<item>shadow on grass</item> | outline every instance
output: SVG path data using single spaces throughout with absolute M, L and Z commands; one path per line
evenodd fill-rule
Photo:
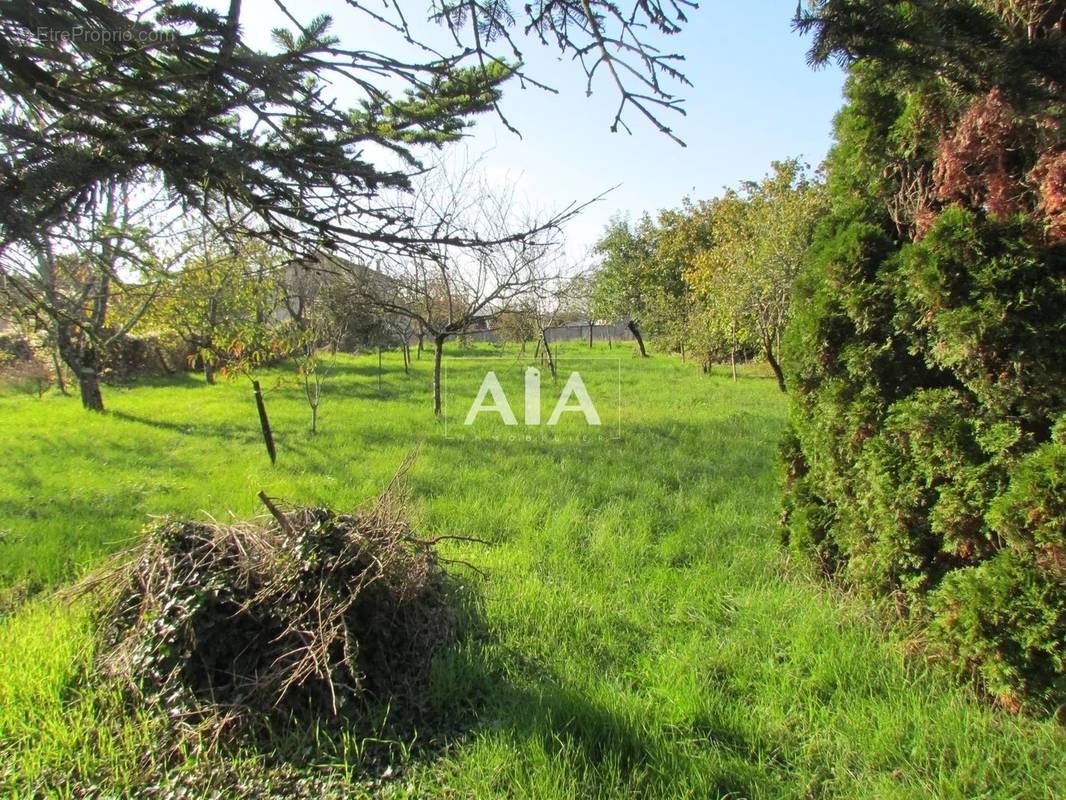
M 708 764 L 693 754 L 690 744 L 698 740 L 699 750 L 716 749 L 727 751 L 731 758 L 753 765 L 765 762 L 766 747 L 747 738 L 744 733 L 722 722 L 705 717 L 667 731 L 657 725 L 657 720 L 600 703 L 580 687 L 568 685 L 539 666 L 519 662 L 506 665 L 493 661 L 494 648 L 472 647 L 451 655 L 450 673 L 460 673 L 466 692 L 451 692 L 452 704 L 437 710 L 447 730 L 448 721 L 466 718 L 469 726 L 449 742 L 460 746 L 486 731 L 509 742 L 514 753 L 543 752 L 553 765 L 566 764 L 573 779 L 581 783 L 579 791 L 590 796 L 601 792 L 620 778 L 624 795 L 653 798 L 673 796 L 751 797 L 755 788 L 746 770 L 725 767 L 708 770 Z M 496 768 L 521 773 L 529 764 L 501 764 Z M 436 754 L 429 749 L 418 757 L 432 761 Z M 537 778 L 526 775 L 515 782 L 526 785 Z M 506 795 L 509 788 L 496 785 Z
M 517 653 L 505 651 L 490 635 L 477 609 L 476 595 L 465 593 L 458 612 L 462 621 L 460 638 L 435 657 L 432 680 L 417 695 L 376 698 L 358 719 L 309 719 L 272 724 L 254 738 L 243 736 L 219 747 L 213 756 L 223 760 L 252 754 L 265 769 L 310 774 L 322 770 L 323 764 L 343 765 L 344 780 L 350 787 L 380 787 L 382 774 L 403 778 L 404 774 L 448 775 L 448 761 L 484 734 L 508 742 L 517 759 L 498 766 L 489 790 L 508 794 L 506 770 L 529 770 L 537 765 L 517 760 L 518 753 L 543 752 L 554 769 L 566 763 L 572 778 L 591 794 L 620 779 L 629 795 L 653 798 L 671 796 L 752 797 L 756 788 L 749 770 L 719 765 L 710 771 L 690 746 L 697 741 L 697 753 L 714 748 L 747 765 L 766 765 L 768 746 L 747 738 L 743 732 L 704 715 L 665 733 L 652 720 L 605 705 Z M 516 776 L 515 786 L 537 781 L 537 775 Z
M 118 380 L 108 380 L 104 382 L 105 388 L 122 389 L 128 389 L 145 387 L 162 388 L 184 388 L 189 389 L 196 388 L 203 389 L 207 388 L 201 371 L 183 371 L 171 373 L 144 375 L 134 375 Z
M 197 434 L 195 435 L 220 436 L 228 434 L 232 429 L 227 426 L 206 426 L 200 423 L 185 421 L 180 422 L 151 418 L 119 410 L 110 410 L 106 412 L 116 419 L 141 425 L 146 425 L 161 430 L 187 435 Z
M 217 439 L 229 444 L 244 445 L 263 444 L 263 439 L 254 405 L 249 402 L 244 425 L 229 423 L 206 423 L 201 420 L 187 420 L 176 421 L 149 417 L 118 410 L 114 410 L 107 412 L 114 418 L 130 423 L 147 426 L 163 431 L 186 436 Z M 278 444 L 286 437 L 275 430 L 274 437 Z M 133 453 L 139 452 L 138 447 L 130 447 Z

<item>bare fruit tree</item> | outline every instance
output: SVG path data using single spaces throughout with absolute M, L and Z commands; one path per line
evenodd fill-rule
M 533 289 L 528 307 L 536 330 L 538 339 L 537 352 L 543 354 L 553 379 L 557 378 L 557 361 L 549 340 L 548 331 L 563 322 L 569 314 L 568 305 L 575 279 L 565 275 L 569 271 L 562 268 L 566 257 L 560 247 L 551 257 L 551 261 L 558 266 L 549 270 L 551 276 Z
M 181 239 L 190 224 L 176 215 L 161 213 L 167 209 L 159 192 L 141 183 L 137 188 L 127 182 L 111 181 L 101 185 L 88 211 L 74 222 L 64 222 L 40 232 L 33 246 L 9 245 L 0 261 L 0 283 L 11 311 L 51 335 L 60 357 L 78 381 L 83 407 L 98 412 L 104 409 L 99 382 L 110 354 L 146 313 L 187 251 Z
M 562 226 L 583 208 L 573 205 L 559 213 L 537 217 L 520 210 L 513 187 L 494 186 L 473 163 L 456 168 L 442 163 L 425 175 L 416 190 L 412 207 L 413 227 L 428 232 L 425 245 L 416 252 L 380 255 L 372 264 L 337 264 L 348 275 L 354 299 L 369 303 L 384 314 L 405 317 L 434 344 L 433 389 L 434 414 L 441 414 L 441 366 L 444 344 L 451 337 L 477 329 L 535 295 L 554 280 L 557 259 L 553 258 Z

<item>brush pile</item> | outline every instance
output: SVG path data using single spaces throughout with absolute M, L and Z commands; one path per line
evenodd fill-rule
M 369 696 L 409 695 L 426 678 L 431 658 L 453 635 L 454 621 L 443 572 L 430 542 L 413 537 L 401 501 L 388 491 L 366 512 L 344 516 L 322 508 L 302 508 L 281 512 L 263 496 L 274 515 L 268 522 L 225 525 L 166 520 L 149 527 L 145 542 L 115 566 L 90 578 L 80 589 L 95 598 L 100 631 L 99 666 L 105 675 L 122 681 L 137 700 L 159 707 L 175 718 L 239 719 L 250 713 L 328 716 L 357 713 Z

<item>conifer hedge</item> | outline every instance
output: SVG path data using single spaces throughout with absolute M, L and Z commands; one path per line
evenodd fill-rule
M 1009 709 L 1062 710 L 1066 700 L 1066 143 L 1061 69 L 1066 65 L 1066 3 L 1044 3 L 1050 16 L 1019 26 L 1004 4 L 981 2 L 881 3 L 831 0 L 815 4 L 799 24 L 815 32 L 814 60 L 841 56 L 849 66 L 845 107 L 836 121 L 837 141 L 827 163 L 831 204 L 796 290 L 795 315 L 786 338 L 785 363 L 791 399 L 791 429 L 784 446 L 787 487 L 785 517 L 788 546 L 815 556 L 826 572 L 874 596 L 890 597 L 903 612 L 927 623 L 932 646 Z

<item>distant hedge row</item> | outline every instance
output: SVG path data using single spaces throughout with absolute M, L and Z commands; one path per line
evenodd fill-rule
M 935 3 L 916 14 L 915 4 L 826 2 L 808 20 L 824 50 L 854 58 L 827 175 L 833 210 L 823 223 L 798 288 L 784 356 L 791 394 L 791 431 L 784 447 L 787 474 L 786 523 L 789 546 L 815 555 L 827 572 L 876 596 L 892 596 L 901 610 L 928 622 L 932 645 L 1007 707 L 1064 711 L 1066 700 L 1066 159 L 1062 86 L 1049 71 L 1066 65 L 1066 37 L 1061 28 L 1016 29 L 988 3 Z M 980 79 L 961 81 L 967 38 L 982 42 L 990 61 Z M 899 47 L 911 34 L 922 46 Z
M 176 372 L 191 368 L 192 362 L 189 348 L 181 343 L 162 342 L 157 336 L 140 337 L 123 334 L 111 344 L 102 365 L 102 375 L 107 382 L 123 382 L 141 376 Z M 35 339 L 15 332 L 0 334 L 0 362 L 38 364 L 49 376 L 49 380 L 54 380 L 54 363 L 50 341 L 39 336 Z

